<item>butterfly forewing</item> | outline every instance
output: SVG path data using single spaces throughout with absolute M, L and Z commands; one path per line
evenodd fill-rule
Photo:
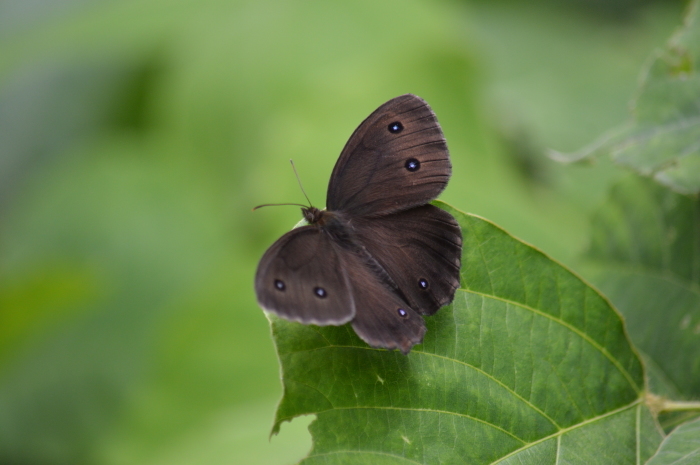
M 449 213 L 432 205 L 425 205 L 405 211 L 386 216 L 369 219 L 359 218 L 353 221 L 354 229 L 359 241 L 387 273 L 413 309 L 422 314 L 429 315 L 433 314 L 441 307 L 452 301 L 455 291 L 459 286 L 462 239 L 460 227 L 456 221 Z
M 339 325 L 350 321 L 355 315 L 355 308 L 347 277 L 338 253 L 338 248 L 333 242 L 331 237 L 321 229 L 313 226 L 305 226 L 288 232 L 269 248 L 259 263 L 255 281 L 256 292 L 259 304 L 265 309 L 287 319 L 309 324 L 326 325 Z
M 355 216 L 379 216 L 421 205 L 435 199 L 445 187 L 451 174 L 451 166 L 446 143 L 441 129 L 434 114 L 426 102 L 414 95 L 408 94 L 393 99 L 378 108 L 356 129 L 343 150 L 334 168 L 329 185 L 327 197 L 327 208 L 332 211 L 340 211 Z

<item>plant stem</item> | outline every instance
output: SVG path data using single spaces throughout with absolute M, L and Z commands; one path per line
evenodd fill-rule
M 700 401 L 677 401 L 663 400 L 662 407 L 661 411 L 665 412 L 678 411 L 691 411 L 695 410 L 700 411 Z

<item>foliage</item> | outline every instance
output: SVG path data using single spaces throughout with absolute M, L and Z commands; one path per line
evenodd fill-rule
M 625 125 L 612 132 L 590 146 L 570 155 L 555 154 L 556 158 L 565 161 L 575 161 L 609 153 L 615 161 L 680 193 L 689 194 L 700 194 L 700 92 L 700 9 L 700 3 L 694 0 L 690 5 L 683 25 L 669 41 L 665 49 L 656 52 L 644 74 L 637 95 L 632 104 L 632 119 Z
M 690 399 L 700 397 L 700 345 L 697 340 L 700 329 L 700 204 L 697 199 L 682 196 L 643 178 L 629 177 L 613 187 L 609 199 L 594 216 L 591 245 L 585 256 L 587 260 L 587 275 L 611 300 L 624 316 L 631 339 L 645 355 L 652 392 L 677 398 Z
M 700 420 L 696 420 L 679 427 L 664 440 L 657 453 L 648 463 L 648 465 L 691 465 L 697 463 L 700 459 L 700 430 Z
M 595 279 L 596 267 L 606 267 L 607 257 L 588 255 L 585 268 L 575 260 L 588 238 L 588 213 L 603 200 L 616 171 L 601 162 L 594 169 L 557 165 L 539 156 L 542 146 L 575 147 L 624 118 L 624 104 L 645 55 L 679 22 L 678 2 L 649 2 L 623 15 L 587 15 L 561 1 L 530 2 L 352 1 L 142 0 L 66 1 L 37 6 L 21 0 L 0 1 L 0 460 L 12 464 L 267 464 L 296 462 L 312 447 L 306 424 L 312 416 L 284 424 L 280 436 L 266 441 L 281 385 L 268 323 L 255 304 L 251 278 L 262 251 L 299 218 L 297 208 L 249 211 L 259 203 L 300 201 L 301 196 L 287 160 L 293 157 L 310 198 L 321 207 L 329 173 L 342 145 L 358 122 L 380 103 L 405 91 L 423 96 L 436 110 L 450 146 L 455 173 L 443 199 L 503 227 L 463 214 L 462 221 L 533 257 L 538 270 L 564 277 L 594 297 L 597 293 L 538 249 Z M 529 318 L 541 336 L 541 325 L 550 320 L 557 340 L 585 350 L 581 337 L 601 332 L 589 327 L 570 334 L 542 309 L 544 304 L 500 296 L 474 271 L 454 304 L 428 319 L 427 343 L 408 358 L 368 350 L 366 357 L 404 365 L 446 354 L 424 374 L 453 380 L 435 395 L 420 391 L 421 401 L 444 401 L 484 422 L 459 417 L 474 430 L 506 438 L 496 449 L 516 461 L 524 457 L 511 433 L 537 444 L 528 450 L 546 454 L 557 441 L 571 450 L 585 449 L 598 425 L 619 424 L 621 446 L 606 446 L 600 460 L 638 448 L 640 460 L 660 438 L 649 423 L 664 399 L 651 401 L 641 384 L 637 358 L 620 335 L 619 318 L 606 302 L 586 311 L 611 321 L 609 360 L 628 360 L 631 383 L 610 372 L 616 384 L 602 387 L 609 397 L 589 394 L 602 382 L 571 371 L 574 352 L 548 367 L 551 378 L 528 380 L 474 357 L 489 354 L 541 360 L 547 339 L 534 340 L 521 351 L 496 344 L 497 331 L 525 335 L 497 315 Z M 419 443 L 434 453 L 459 432 L 425 417 L 406 416 L 406 426 L 436 425 L 397 443 L 415 455 Z M 479 386 L 493 387 L 489 399 L 502 399 L 506 386 L 556 422 L 560 429 L 515 396 L 505 405 L 470 404 L 453 383 L 468 376 L 479 384 L 466 386 L 480 400 Z M 493 345 L 483 350 L 471 336 L 479 299 L 496 313 L 483 315 Z M 316 451 L 330 447 L 328 420 L 321 412 L 313 427 Z M 438 337 L 441 328 L 453 331 L 470 350 L 457 353 Z M 499 415 L 513 412 L 541 426 L 531 432 Z M 413 382 L 414 378 L 383 365 L 386 380 Z M 448 358 L 482 367 L 483 376 L 467 366 L 448 373 Z M 534 395 L 553 385 L 555 411 Z M 607 374 L 605 357 L 589 347 L 597 361 L 591 368 Z M 666 429 L 686 418 L 661 413 Z M 695 348 L 681 337 L 671 353 Z M 669 365 L 669 370 L 690 366 L 688 357 Z M 695 400 L 691 392 L 669 395 L 676 400 Z M 630 437 L 636 423 L 648 437 Z M 563 385 L 579 397 L 562 399 Z M 468 453 L 479 454 L 488 449 L 481 444 Z M 509 233 L 538 246 L 526 247 Z M 643 345 L 627 324 L 633 343 Z M 652 393 L 662 392 L 652 376 Z M 285 417 L 311 409 L 288 410 Z M 644 348 L 643 361 L 655 351 Z

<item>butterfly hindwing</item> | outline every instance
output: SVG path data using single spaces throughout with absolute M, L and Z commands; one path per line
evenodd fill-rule
M 256 292 L 260 306 L 269 311 L 287 319 L 307 324 L 328 325 L 339 325 L 350 321 L 355 315 L 355 308 L 347 276 L 344 271 L 337 247 L 330 236 L 319 228 L 312 226 L 304 226 L 288 232 L 269 248 L 258 265 L 255 282 Z
M 428 204 L 391 215 L 369 219 L 360 218 L 353 221 L 354 228 L 357 239 L 388 274 L 411 306 L 418 312 L 425 315 L 432 315 L 441 307 L 451 302 L 460 283 L 459 273 L 461 260 L 462 237 L 459 225 L 450 213 Z
M 341 211 L 353 216 L 378 216 L 422 205 L 436 198 L 445 187 L 451 174 L 451 166 L 447 146 L 441 129 L 433 112 L 425 101 L 414 95 L 406 94 L 386 102 L 364 120 L 349 139 L 334 168 L 328 188 L 327 207 L 329 211 Z
M 408 305 L 402 298 L 368 262 L 366 251 L 356 252 L 349 251 L 342 256 L 353 293 L 356 310 L 355 318 L 351 321 L 356 334 L 371 346 L 389 349 L 399 349 L 405 354 L 409 352 L 414 345 L 422 342 L 426 329 L 423 318 Z

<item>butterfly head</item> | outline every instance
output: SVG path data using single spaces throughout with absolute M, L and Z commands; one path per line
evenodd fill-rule
M 302 207 L 301 210 L 303 214 L 305 220 L 310 224 L 316 224 L 322 221 L 327 212 L 325 210 L 321 210 L 315 207 L 312 206 L 308 207 Z

